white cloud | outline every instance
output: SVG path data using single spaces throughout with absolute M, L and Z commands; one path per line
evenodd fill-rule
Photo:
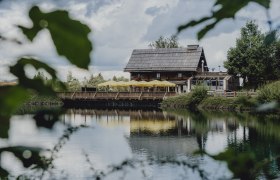
M 237 30 L 231 33 L 222 33 L 219 35 L 207 38 L 201 41 L 201 46 L 203 46 L 208 64 L 209 67 L 218 70 L 218 66 L 222 66 L 221 70 L 226 70 L 223 68 L 223 64 L 224 62 L 227 58 L 227 52 L 229 48 L 235 46 L 236 39 L 239 35 L 239 30 Z
M 148 44 L 162 35 L 168 36 L 176 32 L 177 26 L 192 19 L 196 19 L 209 14 L 214 1 L 204 0 L 200 1 L 192 0 L 175 0 L 177 1 L 163 0 L 159 1 L 151 0 L 140 1 L 136 0 L 59 0 L 61 1 L 53 0 L 46 1 L 32 0 L 28 1 L 16 0 L 12 1 L 8 0 L 3 0 L 0 4 L 0 34 L 11 38 L 15 38 L 24 41 L 25 45 L 18 45 L 14 43 L 0 42 L 0 79 L 15 78 L 7 74 L 6 67 L 14 62 L 17 57 L 22 55 L 31 54 L 46 60 L 46 62 L 59 69 L 59 76 L 65 79 L 68 69 L 74 72 L 80 78 L 92 72 L 96 73 L 101 72 L 108 78 L 120 73 L 123 75 L 122 71 L 126 64 L 133 49 L 140 48 L 148 48 Z M 84 22 L 91 27 L 93 32 L 90 34 L 90 38 L 93 42 L 94 46 L 94 51 L 92 54 L 91 72 L 85 72 L 70 66 L 64 58 L 57 55 L 49 34 L 47 31 L 42 31 L 36 38 L 33 43 L 28 42 L 24 37 L 19 29 L 14 25 L 32 25 L 27 16 L 28 9 L 33 4 L 37 4 L 46 11 L 60 8 L 69 10 L 71 16 Z M 209 67 L 216 67 L 223 64 L 228 48 L 234 46 L 235 40 L 239 35 L 239 30 L 246 22 L 243 18 L 256 19 L 262 30 L 267 30 L 265 10 L 258 5 L 251 4 L 247 7 L 238 13 L 236 20 L 227 20 L 221 23 L 213 30 L 200 42 L 195 41 L 196 33 L 199 28 L 195 28 L 182 32 L 179 37 L 182 45 L 197 43 L 204 47 Z M 279 16 L 280 1 L 274 0 L 270 12 L 272 19 L 276 19 L 275 27 L 280 24 L 277 20 Z

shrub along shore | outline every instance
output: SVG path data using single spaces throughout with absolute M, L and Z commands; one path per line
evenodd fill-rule
M 161 104 L 161 109 L 180 109 L 184 108 L 191 109 L 217 110 L 240 111 L 253 111 L 260 110 L 258 111 L 275 110 L 279 110 L 280 94 L 280 80 L 272 83 L 265 85 L 258 90 L 258 95 L 255 97 L 247 96 L 233 97 L 211 96 L 207 95 L 207 90 L 202 86 L 196 88 L 190 93 L 186 94 L 182 94 L 174 97 L 170 97 L 164 100 Z
M 34 94 L 30 96 L 28 101 L 23 104 L 16 110 L 16 114 L 35 114 L 40 111 L 47 111 L 54 112 L 58 112 L 61 107 L 63 106 L 63 102 L 57 97 L 53 96 L 42 96 L 35 93 Z
M 33 95 L 29 98 L 29 100 L 23 105 L 33 105 L 37 106 L 38 105 L 43 106 L 47 105 L 52 106 L 62 106 L 63 104 L 63 103 L 58 97 L 52 96 L 42 96 L 35 94 Z

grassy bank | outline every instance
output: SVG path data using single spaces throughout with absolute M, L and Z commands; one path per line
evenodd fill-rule
M 258 102 L 256 98 L 241 96 L 243 97 L 234 97 L 230 98 L 222 97 L 215 97 L 207 96 L 202 99 L 198 102 L 194 103 L 192 103 L 193 99 L 192 100 L 193 96 L 190 92 L 190 94 L 186 94 L 180 95 L 173 97 L 167 99 L 162 102 L 161 107 L 164 109 L 180 109 L 184 108 L 191 109 L 195 109 L 216 110 L 227 110 L 236 111 L 251 110 L 255 109 L 258 104 Z
M 62 101 L 57 97 L 51 96 L 41 96 L 34 94 L 34 96 L 33 94 L 25 104 L 26 105 L 33 105 L 46 106 L 46 105 L 53 106 L 51 105 L 59 106 L 63 105 Z
M 258 105 L 259 104 L 257 98 L 252 97 L 248 96 L 242 96 L 238 97 L 227 97 L 229 98 L 223 97 L 208 97 L 201 101 L 197 107 L 200 109 L 213 110 L 221 110 L 240 111 L 251 111 L 255 109 Z
M 277 81 L 266 85 L 262 87 L 258 90 L 258 96 L 256 97 L 245 96 L 235 97 L 223 97 L 219 96 L 215 97 L 207 95 L 207 91 L 203 87 L 199 87 L 193 90 L 193 92 L 187 94 L 183 94 L 165 99 L 160 106 L 164 109 L 180 109 L 184 108 L 191 109 L 217 110 L 243 111 L 253 111 L 262 106 L 263 105 L 265 106 L 266 103 L 275 102 L 276 106 L 274 107 L 270 107 L 270 109 L 279 109 L 280 95 L 280 81 Z
M 184 108 L 193 109 L 198 106 L 200 102 L 206 98 L 207 98 L 207 90 L 202 87 L 197 87 L 193 92 L 186 94 L 181 94 L 177 96 L 171 97 L 168 98 L 163 101 L 161 105 L 162 108 L 181 109 Z
M 19 115 L 30 114 L 35 114 L 39 112 L 43 112 L 52 114 L 56 115 L 57 113 L 61 111 L 61 107 L 63 106 L 63 102 L 57 97 L 53 96 L 40 96 L 34 93 L 29 98 L 27 102 L 26 102 L 22 105 L 16 110 L 15 114 Z

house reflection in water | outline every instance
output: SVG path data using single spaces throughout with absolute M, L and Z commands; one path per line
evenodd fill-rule
M 168 115 L 163 112 L 144 112 L 141 117 L 139 116 L 131 116 L 130 123 L 130 136 L 128 140 L 133 152 L 137 154 L 145 152 L 149 156 L 160 158 L 172 158 L 183 155 L 190 155 L 199 148 L 195 134 L 193 129 L 191 129 L 191 123 L 189 118 L 187 123 L 182 123 L 186 121 L 179 120 L 176 116 L 172 115 Z

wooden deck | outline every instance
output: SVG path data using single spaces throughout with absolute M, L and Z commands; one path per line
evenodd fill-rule
M 167 98 L 177 94 L 174 92 L 58 92 L 57 94 L 59 98 L 63 101 L 63 106 L 67 108 L 74 108 L 78 107 L 83 108 L 90 108 L 94 107 L 99 108 L 154 108 L 159 108 L 162 101 Z M 211 96 L 221 96 L 229 98 L 233 97 L 244 96 L 254 96 L 257 94 L 254 92 L 226 92 L 220 91 L 222 92 L 207 92 Z
M 168 97 L 176 95 L 176 93 L 174 92 L 60 92 L 56 94 L 59 95 L 57 96 L 63 100 L 78 100 L 82 101 L 84 100 L 91 101 L 98 100 L 96 101 L 103 100 L 152 100 L 160 100 L 160 101 Z
M 82 101 L 84 100 L 91 101 L 98 100 L 96 101 L 105 100 L 157 100 L 161 101 L 171 96 L 175 96 L 177 94 L 174 92 L 58 92 L 58 97 L 63 100 L 78 100 Z M 212 91 L 208 91 L 208 95 L 213 96 L 233 97 L 246 96 L 255 96 L 258 94 L 255 92 L 236 92 Z

